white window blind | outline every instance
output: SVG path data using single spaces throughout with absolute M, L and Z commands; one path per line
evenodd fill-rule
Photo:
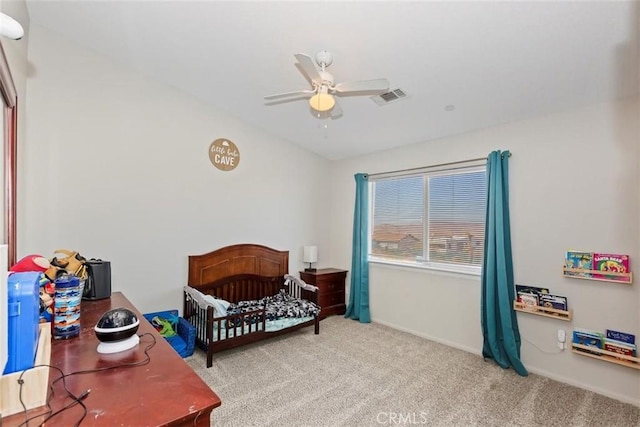
M 396 174 L 390 177 L 370 178 L 372 213 L 370 232 L 370 259 L 439 268 L 456 272 L 468 267 L 473 272 L 478 272 L 483 260 L 486 199 L 486 169 L 484 165 L 446 170 L 428 171 L 408 175 Z

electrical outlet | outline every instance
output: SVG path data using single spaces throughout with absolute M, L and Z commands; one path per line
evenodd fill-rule
M 565 331 L 562 329 L 558 329 L 557 333 L 558 347 L 562 350 L 564 350 L 565 347 L 566 335 Z
M 559 329 L 558 332 L 557 337 L 558 335 L 558 341 L 564 343 L 566 339 L 566 335 L 564 330 L 563 329 Z

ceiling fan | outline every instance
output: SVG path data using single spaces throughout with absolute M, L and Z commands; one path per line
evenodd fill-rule
M 264 96 L 264 100 L 281 100 L 272 104 L 296 100 L 302 97 L 308 97 L 310 106 L 319 118 L 337 118 L 342 115 L 342 111 L 334 96 L 372 95 L 388 91 L 389 83 L 387 79 L 378 79 L 335 83 L 333 76 L 325 70 L 333 63 L 333 55 L 329 52 L 324 50 L 317 53 L 315 59 L 319 69 L 314 64 L 312 58 L 307 55 L 300 53 L 294 55 L 298 62 L 296 65 L 305 77 L 311 84 L 312 88 Z

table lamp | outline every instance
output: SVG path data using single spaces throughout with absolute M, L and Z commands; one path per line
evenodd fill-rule
M 309 268 L 305 268 L 305 272 L 315 272 L 317 268 L 312 268 L 312 264 L 317 262 L 318 258 L 318 250 L 317 246 L 304 246 L 303 260 L 305 263 L 309 263 Z

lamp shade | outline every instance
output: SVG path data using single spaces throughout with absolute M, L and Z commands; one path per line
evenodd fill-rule
M 304 246 L 303 261 L 303 262 L 308 263 L 313 263 L 317 262 L 318 258 L 318 250 L 317 246 Z

